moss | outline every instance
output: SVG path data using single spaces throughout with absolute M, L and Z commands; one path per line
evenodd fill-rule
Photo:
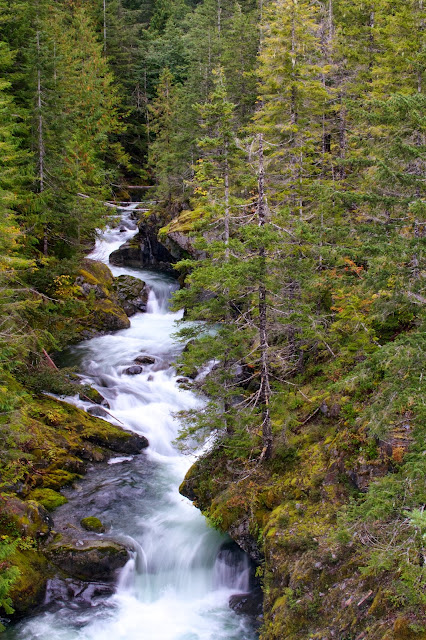
M 122 308 L 115 302 L 109 299 L 101 299 L 94 302 L 92 312 L 85 322 L 86 326 L 97 329 L 101 331 L 116 331 L 130 327 L 130 321 Z
M 160 239 L 166 236 L 171 233 L 187 233 L 193 230 L 196 222 L 201 218 L 201 213 L 199 210 L 195 211 L 191 210 L 186 210 L 182 212 L 167 225 L 159 230 L 159 235 Z
M 19 569 L 19 576 L 13 586 L 10 594 L 13 604 L 15 610 L 15 614 L 19 616 L 27 614 L 33 610 L 36 606 L 42 602 L 44 595 L 47 581 L 52 575 L 47 561 L 43 554 L 35 550 L 28 550 L 22 551 L 18 549 L 10 559 L 11 564 Z
M 80 521 L 81 526 L 88 531 L 96 532 L 97 533 L 101 533 L 105 531 L 105 528 L 101 521 L 96 517 L 89 516 L 84 518 Z
M 35 489 L 30 493 L 29 498 L 39 503 L 49 511 L 52 511 L 58 507 L 64 504 L 68 501 L 66 497 L 51 489 L 47 488 L 41 489 Z
M 426 640 L 426 629 L 416 630 L 412 627 L 410 619 L 406 617 L 401 616 L 396 619 L 393 626 L 393 640 Z
M 43 488 L 57 490 L 65 486 L 72 484 L 74 480 L 80 477 L 78 474 L 67 471 L 63 469 L 57 469 L 51 471 L 46 475 L 42 478 L 42 484 Z
M 98 284 L 107 288 L 111 286 L 113 282 L 113 276 L 108 266 L 103 263 L 97 261 L 86 259 L 84 262 L 84 268 L 80 270 L 80 274 L 91 284 Z

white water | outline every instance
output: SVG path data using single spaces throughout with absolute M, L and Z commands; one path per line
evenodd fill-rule
M 101 392 L 110 404 L 110 412 L 130 430 L 145 435 L 151 446 L 140 456 L 118 456 L 110 460 L 98 477 L 96 469 L 82 482 L 81 495 L 77 497 L 83 515 L 97 515 L 111 528 L 107 535 L 123 541 L 134 550 L 132 558 L 120 573 L 118 585 L 114 594 L 92 599 L 82 608 L 72 599 L 21 624 L 6 636 L 18 640 L 253 640 L 256 635 L 245 618 L 236 615 L 228 607 L 229 595 L 249 590 L 249 567 L 247 559 L 242 554 L 229 563 L 230 552 L 220 550 L 225 538 L 206 525 L 205 519 L 177 489 L 192 461 L 178 452 L 172 443 L 180 427 L 171 413 L 197 406 L 198 400 L 193 393 L 179 388 L 174 370 L 170 364 L 181 348 L 170 335 L 176 330 L 175 321 L 181 314 L 168 312 L 166 300 L 175 285 L 168 277 L 149 272 L 112 267 L 113 275 L 130 274 L 146 280 L 152 287 L 147 313 L 133 316 L 130 329 L 82 343 L 73 350 L 86 380 Z M 90 257 L 107 263 L 109 254 L 134 235 L 135 231 L 121 232 L 117 230 L 106 230 Z M 133 377 L 122 372 L 141 353 L 156 356 L 156 366 L 144 365 L 144 372 Z M 88 403 L 73 399 L 80 407 L 87 407 Z M 83 488 L 91 482 L 96 488 Z

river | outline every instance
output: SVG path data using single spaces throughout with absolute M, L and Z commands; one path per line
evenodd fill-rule
M 257 637 L 247 618 L 235 614 L 228 606 L 229 596 L 249 590 L 249 564 L 245 554 L 227 551 L 227 538 L 208 526 L 200 512 L 178 492 L 178 487 L 193 460 L 178 451 L 173 444 L 179 429 L 178 420 L 172 415 L 177 411 L 195 407 L 201 402 L 192 391 L 180 389 L 172 364 L 182 347 L 173 337 L 176 327 L 175 322 L 182 314 L 169 312 L 168 299 L 176 286 L 174 281 L 165 275 L 149 271 L 112 267 L 113 275 L 129 274 L 144 279 L 151 287 L 147 313 L 140 313 L 131 318 L 131 327 L 111 335 L 91 339 L 72 348 L 70 356 L 88 382 L 108 400 L 111 413 L 128 429 L 146 436 L 151 444 L 142 455 L 116 457 L 91 469 L 88 474 L 74 489 L 66 491 L 69 502 L 54 513 L 54 519 L 76 521 L 87 515 L 99 517 L 109 529 L 107 535 L 129 543 L 134 550 L 131 558 L 118 577 L 118 583 L 113 591 L 90 585 L 85 589 L 59 580 L 51 580 L 43 609 L 37 615 L 19 624 L 4 636 L 11 640 L 252 640 Z M 135 234 L 135 230 L 114 228 L 104 232 L 89 257 L 107 263 L 110 253 Z M 140 353 L 156 357 L 156 365 L 145 365 L 142 375 L 128 376 L 124 371 Z M 123 211 L 123 222 L 130 227 L 133 205 Z M 73 402 L 84 409 L 88 404 L 74 397 Z

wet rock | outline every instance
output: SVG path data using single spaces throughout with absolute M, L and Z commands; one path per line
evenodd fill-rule
M 141 261 L 140 248 L 138 243 L 127 242 L 122 245 L 116 250 L 111 253 L 109 257 L 109 262 L 116 266 L 132 266 L 141 267 Z
M 98 417 L 105 418 L 103 417 L 108 417 L 108 413 L 102 407 L 98 406 L 92 406 L 87 409 L 87 413 L 88 413 L 93 416 Z
M 94 444 L 107 448 L 115 452 L 132 455 L 140 453 L 145 448 L 149 446 L 149 443 L 146 437 L 128 432 L 122 431 L 124 432 L 112 433 L 108 433 L 103 434 L 98 432 L 85 436 L 86 439 Z
M 105 532 L 105 527 L 102 523 L 99 518 L 91 516 L 83 518 L 80 522 L 81 526 L 87 531 L 98 533 L 102 533 Z
M 123 371 L 124 374 L 133 376 L 134 375 L 138 375 L 142 373 L 143 371 L 143 367 L 139 365 L 134 365 L 127 368 Z
M 229 605 L 236 613 L 249 616 L 254 620 L 257 620 L 263 614 L 263 594 L 261 588 L 258 587 L 248 593 L 236 594 L 231 596 L 229 600 Z
M 116 251 L 112 252 L 109 258 L 110 263 L 117 266 L 135 266 L 141 268 L 154 268 L 176 275 L 172 265 L 177 262 L 178 258 L 174 255 L 159 241 L 155 225 L 149 222 L 142 222 L 139 226 L 139 233 L 133 238 L 119 247 Z
M 127 548 L 121 544 L 111 540 L 93 540 L 82 542 L 78 541 L 62 544 L 55 544 L 46 550 L 46 557 L 66 574 L 77 579 L 92 582 L 109 582 L 115 579 L 116 571 L 124 566 L 129 558 L 129 553 Z
M 250 527 L 249 518 L 243 518 L 230 526 L 228 532 L 231 537 L 238 545 L 242 549 L 246 552 L 255 563 L 261 563 L 263 560 L 263 555 L 260 549 L 257 541 L 250 531 Z
M 184 377 L 179 377 L 176 381 L 180 388 L 186 390 L 191 390 L 193 387 L 193 381 L 188 378 Z
M 78 395 L 81 400 L 86 400 L 88 399 L 95 404 L 97 404 L 105 407 L 110 409 L 108 401 L 96 390 L 97 389 L 85 387 L 83 392 Z
M 138 364 L 144 364 L 151 365 L 155 364 L 156 360 L 156 358 L 152 356 L 141 354 L 134 359 L 134 362 Z
M 131 316 L 138 312 L 146 312 L 149 293 L 149 288 L 143 281 L 128 275 L 123 275 L 114 279 L 113 288 L 120 304 L 128 316 Z
M 79 609 L 89 608 L 93 607 L 97 598 L 102 597 L 107 597 L 113 594 L 115 590 L 113 584 L 93 583 L 89 583 L 70 578 L 64 579 L 55 578 L 49 580 L 46 591 L 45 600 L 45 604 L 48 605 L 50 610 L 57 605 L 58 609 L 63 609 L 64 602 L 72 602 L 74 606 L 77 605 Z

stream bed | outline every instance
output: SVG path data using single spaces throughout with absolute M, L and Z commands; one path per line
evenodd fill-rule
M 76 527 L 82 517 L 96 516 L 106 525 L 108 538 L 120 540 L 132 549 L 132 557 L 121 571 L 115 586 L 89 584 L 84 586 L 57 579 L 50 581 L 44 606 L 37 615 L 20 623 L 4 635 L 6 640 L 255 640 L 257 635 L 248 618 L 236 614 L 228 606 L 230 595 L 249 591 L 251 570 L 248 557 L 231 544 L 229 539 L 208 526 L 202 514 L 177 489 L 193 460 L 172 446 L 180 428 L 174 412 L 195 407 L 202 401 L 193 393 L 179 387 L 173 362 L 182 347 L 173 337 L 176 327 L 175 322 L 182 314 L 168 311 L 168 300 L 177 283 L 169 276 L 155 272 L 111 266 L 114 276 L 126 274 L 143 279 L 151 288 L 147 313 L 140 313 L 132 317 L 129 329 L 83 342 L 70 350 L 67 364 L 77 365 L 85 381 L 100 391 L 110 406 L 109 412 L 130 430 L 148 437 L 150 445 L 141 455 L 111 458 L 108 463 L 94 465 L 75 487 L 64 492 L 70 502 L 54 512 L 54 521 L 62 527 Z M 132 205 L 122 211 L 124 221 L 130 228 L 107 229 L 89 257 L 108 263 L 108 255 L 136 233 L 131 224 Z M 153 356 L 156 363 L 145 365 L 141 375 L 126 375 L 125 371 L 141 353 Z M 90 404 L 75 398 L 69 400 L 86 409 Z

